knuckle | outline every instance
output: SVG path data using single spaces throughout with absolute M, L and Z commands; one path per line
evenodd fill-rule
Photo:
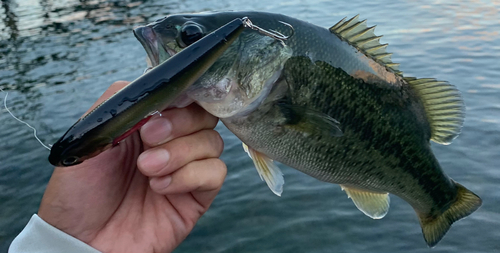
M 176 146 L 177 151 L 180 155 L 187 156 L 188 156 L 193 153 L 193 143 L 189 141 L 181 141 L 187 138 L 185 138 L 178 142 L 176 142 L 178 146 L 177 148 Z
M 183 114 L 187 116 L 186 118 L 190 125 L 195 124 L 195 122 L 199 121 L 199 115 L 197 107 L 191 106 L 189 106 L 181 109 Z
M 184 167 L 184 180 L 185 185 L 189 185 L 194 188 L 196 188 L 200 187 L 204 185 L 207 179 L 203 177 L 201 177 L 199 172 L 200 168 L 199 164 L 195 162 L 191 162 Z
M 177 141 L 173 142 L 170 142 L 166 143 L 164 147 L 171 155 L 171 156 L 167 164 L 167 168 L 168 167 L 172 170 L 179 168 L 179 167 L 184 165 L 185 163 L 189 161 L 192 153 L 192 149 L 193 149 L 191 145 L 185 141 Z
M 192 115 L 190 116 L 194 117 L 192 119 L 193 121 L 197 121 L 201 123 L 203 127 L 213 129 L 217 125 L 218 119 L 216 117 L 209 113 L 204 109 L 200 106 L 196 104 L 191 105 L 193 106 L 187 107 L 192 110 L 191 111 Z
M 224 146 L 224 143 L 222 138 L 218 132 L 214 130 L 205 130 L 207 138 L 208 138 L 208 143 L 211 148 L 210 150 L 214 151 L 215 156 L 219 157 L 222 154 Z
M 197 190 L 212 190 L 220 188 L 224 181 L 227 172 L 226 165 L 219 159 L 213 158 L 211 159 L 192 162 L 183 167 L 180 171 L 182 175 L 184 185 L 189 185 L 189 188 Z
M 111 84 L 110 88 L 116 88 L 114 89 L 118 88 L 119 89 L 127 85 L 128 84 L 130 83 L 127 81 L 119 80 L 121 81 L 117 81 L 112 84 Z
M 227 173 L 227 169 L 226 165 L 222 160 L 218 159 L 212 159 L 213 164 L 213 168 L 215 171 L 214 176 L 215 174 L 215 181 L 217 185 L 222 185 L 222 183 L 223 183 Z
M 117 81 L 116 81 L 111 85 L 116 86 L 116 85 L 118 86 L 130 83 L 130 82 L 123 80 L 119 80 Z
M 185 177 L 186 178 L 192 181 L 193 180 L 198 178 L 197 173 L 197 168 L 196 163 L 189 163 L 183 167 L 183 173 Z
M 207 127 L 212 129 L 215 128 L 218 122 L 218 118 L 212 115 L 207 112 L 204 112 L 204 121 L 207 122 Z

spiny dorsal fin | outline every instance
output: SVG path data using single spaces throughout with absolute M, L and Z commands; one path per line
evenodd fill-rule
M 399 75 L 403 75 L 399 68 L 399 64 L 391 62 L 391 54 L 386 52 L 387 44 L 380 44 L 379 40 L 383 36 L 376 36 L 374 33 L 375 26 L 367 27 L 366 20 L 358 21 L 359 15 L 356 16 L 346 21 L 346 18 L 343 19 L 329 29 L 333 33 L 337 35 L 341 39 L 347 42 L 377 62 L 383 65 L 391 71 Z
M 446 145 L 450 144 L 460 133 L 462 125 L 464 121 L 465 113 L 465 107 L 460 93 L 456 87 L 444 81 L 439 81 L 432 78 L 425 78 L 419 79 L 412 77 L 405 77 L 404 79 L 417 93 L 422 100 L 431 129 L 431 138 L 434 142 Z

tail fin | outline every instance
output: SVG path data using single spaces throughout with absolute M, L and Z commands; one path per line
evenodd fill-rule
M 455 202 L 451 204 L 447 210 L 437 216 L 430 217 L 423 214 L 419 214 L 420 222 L 425 240 L 429 247 L 435 246 L 442 238 L 454 222 L 471 214 L 481 206 L 482 200 L 478 196 L 461 185 L 455 182 L 457 189 L 457 198 Z

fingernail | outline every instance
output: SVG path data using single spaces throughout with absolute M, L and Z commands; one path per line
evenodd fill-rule
M 141 136 L 144 141 L 149 144 L 153 145 L 157 145 L 166 142 L 171 134 L 172 130 L 172 125 L 170 121 L 162 117 L 158 117 L 150 120 L 142 127 L 141 132 Z
M 150 185 L 152 189 L 160 191 L 168 187 L 170 184 L 172 180 L 172 177 L 170 176 L 164 176 L 166 177 L 158 178 L 154 178 L 150 180 Z
M 170 156 L 169 152 L 167 150 L 158 148 L 159 149 L 150 149 L 144 152 L 138 157 L 138 161 L 137 162 L 140 168 L 141 168 L 147 172 L 151 175 L 155 175 L 157 173 L 166 166 L 169 160 Z

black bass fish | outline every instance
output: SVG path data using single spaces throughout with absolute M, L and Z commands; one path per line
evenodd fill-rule
M 220 119 L 244 144 L 245 149 L 253 160 L 261 176 L 276 194 L 281 194 L 284 179 L 273 159 L 323 181 L 339 184 L 362 212 L 370 217 L 377 219 L 384 217 L 389 208 L 389 193 L 399 196 L 411 205 L 419 217 L 425 241 L 431 247 L 437 244 L 454 222 L 474 212 L 482 204 L 479 197 L 444 174 L 431 149 L 430 140 L 442 144 L 448 144 L 459 135 L 464 119 L 464 105 L 459 91 L 449 83 L 429 78 L 404 77 L 397 64 L 391 61 L 391 54 L 386 52 L 386 44 L 379 44 L 380 37 L 374 34 L 374 27 L 367 27 L 365 21 L 358 21 L 357 17 L 341 21 L 327 29 L 283 15 L 257 12 L 225 12 L 220 13 L 172 15 L 135 30 L 135 34 L 144 47 L 153 66 L 160 64 L 207 34 L 237 17 L 247 17 L 261 28 L 282 35 L 292 35 L 284 43 L 248 30 L 244 31 L 214 64 L 183 94 Z
M 142 125 L 155 113 L 175 104 L 182 103 L 182 93 L 199 78 L 237 38 L 245 27 L 242 19 L 236 18 L 223 24 L 219 28 L 192 45 L 187 49 L 146 73 L 132 82 L 79 120 L 52 146 L 49 158 L 50 163 L 56 166 L 69 166 L 77 164 L 100 153 L 104 150 L 118 143 Z

